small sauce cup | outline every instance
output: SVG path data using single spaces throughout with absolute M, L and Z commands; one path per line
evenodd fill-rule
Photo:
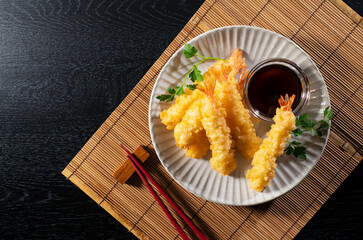
M 302 69 L 295 63 L 286 59 L 276 58 L 262 61 L 252 68 L 245 81 L 243 90 L 244 100 L 246 105 L 253 116 L 263 121 L 272 123 L 278 104 L 278 99 L 282 94 L 283 98 L 287 94 L 291 97 L 292 93 L 296 95 L 292 108 L 294 114 L 299 115 L 308 102 L 310 97 L 310 87 L 308 79 Z

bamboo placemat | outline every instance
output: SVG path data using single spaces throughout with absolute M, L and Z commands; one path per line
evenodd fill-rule
M 127 158 L 118 145 L 121 141 L 132 151 L 140 144 L 146 146 L 151 154 L 151 158 L 144 164 L 148 170 L 185 211 L 211 239 L 230 239 L 258 238 L 289 239 L 294 237 L 319 209 L 361 160 L 363 136 L 362 131 L 362 56 L 363 52 L 362 41 L 362 18 L 340 0 L 304 1 L 275 0 L 269 1 L 217 1 L 207 0 L 195 14 L 161 56 L 131 92 L 72 160 L 62 173 L 140 239 L 176 239 L 180 238 L 151 195 L 137 176 L 133 175 L 126 185 L 118 184 L 112 175 Z M 189 40 L 210 29 L 229 25 L 248 25 L 262 27 L 279 33 L 294 41 L 310 55 L 321 71 L 329 90 L 334 116 L 329 140 L 323 155 L 314 169 L 304 181 L 291 191 L 275 200 L 265 204 L 249 207 L 235 207 L 216 204 L 202 199 L 191 194 L 178 185 L 166 172 L 155 155 L 149 133 L 148 122 L 148 108 L 149 98 L 155 81 L 161 69 L 174 52 Z M 185 224 L 180 221 L 192 238 L 196 238 Z

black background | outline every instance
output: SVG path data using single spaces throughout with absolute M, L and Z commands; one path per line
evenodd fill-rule
M 85 238 L 108 239 L 134 239 L 135 237 L 118 222 L 63 176 L 61 172 L 73 157 L 124 98 L 162 53 L 203 2 L 202 0 L 166 1 L 76 1 L 50 0 L 12 1 L 0 1 L 0 121 L 1 125 L 0 144 L 0 238 L 23 239 L 51 238 L 56 239 Z M 334 238 L 339 239 L 347 239 L 358 238 L 362 229 L 363 172 L 361 163 L 298 235 L 298 239 Z M 363 10 L 360 0 L 346 2 L 361 15 Z

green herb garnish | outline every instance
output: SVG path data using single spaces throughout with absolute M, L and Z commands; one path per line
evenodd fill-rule
M 323 119 L 317 122 L 314 120 L 308 120 L 308 114 L 304 114 L 296 117 L 296 121 L 295 125 L 300 128 L 293 130 L 291 134 L 295 137 L 302 135 L 305 132 L 309 132 L 313 136 L 317 135 L 321 137 L 322 135 L 322 131 L 327 130 L 330 126 L 330 122 L 333 116 L 333 112 L 328 106 L 324 111 L 324 115 Z M 306 159 L 306 148 L 302 146 L 300 142 L 294 141 L 289 141 L 287 148 L 284 150 L 288 156 L 292 154 L 298 158 Z
M 299 158 L 306 159 L 306 151 L 305 153 L 306 148 L 302 146 L 301 145 L 300 147 L 301 143 L 296 141 L 291 141 L 293 142 L 289 142 L 289 144 L 285 151 L 287 155 L 293 154 L 295 157 Z
M 190 46 L 189 44 L 185 44 L 183 52 L 184 56 L 189 59 L 190 58 L 195 56 L 200 57 L 203 59 L 198 62 L 189 70 L 185 76 L 181 85 L 174 88 L 168 88 L 168 94 L 162 94 L 156 97 L 158 99 L 161 101 L 168 102 L 173 101 L 176 95 L 180 96 L 180 95 L 185 93 L 184 91 L 184 87 L 186 87 L 191 90 L 195 90 L 198 84 L 196 84 L 196 83 L 204 80 L 201 72 L 198 68 L 198 65 L 207 60 L 224 60 L 224 59 L 213 57 L 206 57 L 201 55 L 197 55 L 198 49 L 194 46 Z M 194 84 L 186 84 L 186 80 L 188 76 L 193 83 Z

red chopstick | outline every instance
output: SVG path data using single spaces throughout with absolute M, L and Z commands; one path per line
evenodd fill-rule
M 158 190 L 166 199 L 174 209 L 183 219 L 191 228 L 197 235 L 200 239 L 205 240 L 209 239 L 198 229 L 198 228 L 192 221 L 180 208 L 174 201 L 162 188 L 153 178 L 143 167 L 141 163 L 121 144 L 120 143 L 121 146 L 125 151 L 128 155 L 128 159 L 130 160 L 133 165 L 135 169 L 154 197 L 158 202 L 169 219 L 171 221 L 178 232 L 182 238 L 187 237 L 184 239 L 188 239 L 188 238 L 177 223 L 174 225 L 173 220 L 175 220 L 160 199 L 147 181 L 143 175 L 144 174 Z M 179 231 L 181 230 L 183 234 L 182 235 Z M 168 213 L 170 214 L 171 218 L 169 216 Z
M 182 229 L 178 224 L 165 205 L 158 196 L 152 187 L 147 181 L 141 172 L 130 157 L 129 155 L 128 158 L 130 160 L 138 174 L 153 196 L 169 219 L 180 235 L 183 239 L 189 239 L 185 233 Z

